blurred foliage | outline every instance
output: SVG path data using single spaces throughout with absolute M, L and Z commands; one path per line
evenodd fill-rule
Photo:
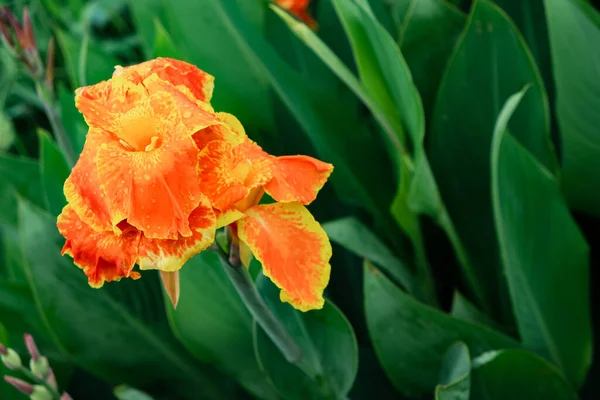
M 320 24 L 315 32 L 266 0 L 0 0 L 20 17 L 24 6 L 29 8 L 39 52 L 45 58 L 51 36 L 57 43 L 54 72 L 55 105 L 75 153 L 82 152 L 87 128 L 73 101 L 74 89 L 110 78 L 115 65 L 128 65 L 159 56 L 183 59 L 215 76 L 214 109 L 237 115 L 252 138 L 273 154 L 309 154 L 336 165 L 330 182 L 310 208 L 335 244 L 325 308 L 303 314 L 278 301 L 276 288 L 262 276 L 257 261 L 251 266 L 261 295 L 301 348 L 306 358 L 300 366 L 289 364 L 254 321 L 213 254 L 203 253 L 192 259 L 181 271 L 181 299 L 176 311 L 164 299 L 157 273 L 145 272 L 142 280 L 108 284 L 102 290 L 91 289 L 70 258 L 59 255 L 63 242 L 54 221 L 65 203 L 62 187 L 70 169 L 32 81 L 3 45 L 0 51 L 0 340 L 23 354 L 22 333 L 31 332 L 55 369 L 59 384 L 76 399 L 364 399 L 553 399 L 600 398 L 600 357 L 592 351 L 598 337 L 600 314 L 592 297 L 598 284 L 600 181 L 600 14 L 595 4 L 582 0 L 312 0 L 309 11 Z M 0 399 L 22 399 L 15 389 L 0 381 Z

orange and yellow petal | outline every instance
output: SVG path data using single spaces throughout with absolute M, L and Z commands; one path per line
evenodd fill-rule
M 203 199 L 201 203 L 191 214 L 189 220 L 192 235 L 188 237 L 180 237 L 175 240 L 168 240 L 150 239 L 143 235 L 140 242 L 138 263 L 141 270 L 152 269 L 156 269 L 168 272 L 178 271 L 185 263 L 189 259 L 211 245 L 214 240 L 216 228 L 216 217 L 207 199 Z
M 137 257 L 138 246 L 140 239 L 140 232 L 130 227 L 123 227 L 123 233 L 117 236 L 111 231 L 97 231 L 93 229 L 80 218 L 71 205 L 66 205 L 58 218 L 57 225 L 60 232 L 66 239 L 62 254 L 68 254 L 73 257 L 75 264 L 83 270 L 88 279 L 89 285 L 93 287 L 101 287 L 104 282 L 117 281 L 125 277 L 136 279 L 140 277 L 140 273 L 132 271 Z
M 235 208 L 231 208 L 223 212 L 217 211 L 217 217 L 216 228 L 218 229 L 231 224 L 244 217 L 244 213 Z
M 215 124 L 194 134 L 194 139 L 199 149 L 203 149 L 209 142 L 216 140 L 227 142 L 233 146 L 236 146 L 243 143 L 248 140 L 243 127 L 237 118 L 229 113 L 215 113 L 221 124 Z
M 235 147 L 225 141 L 216 140 L 208 143 L 201 152 L 199 157 L 200 177 L 200 186 L 202 191 L 211 201 L 213 207 L 221 211 L 227 210 L 247 197 L 253 189 L 263 185 L 271 179 L 271 157 L 264 153 L 260 147 L 248 141 Z
M 107 130 L 111 130 L 115 115 L 128 111 L 136 105 L 136 103 L 147 96 L 147 91 L 143 86 L 135 84 L 124 79 L 117 77 L 97 84 L 77 89 L 75 99 L 76 106 L 83 115 L 86 121 L 89 126 Z
M 330 272 L 329 262 L 332 252 L 329 240 L 323 229 L 306 208 L 298 202 L 276 203 L 252 207 L 246 211 L 246 216 L 237 222 L 239 238 L 249 247 L 254 255 L 263 264 L 263 273 L 267 276 L 282 290 L 280 296 L 282 301 L 288 302 L 301 311 L 322 308 L 324 303 L 323 292 L 329 280 Z
M 104 192 L 101 188 L 96 161 L 98 150 L 103 144 L 110 143 L 113 139 L 109 134 L 99 129 L 91 128 L 87 136 L 83 150 L 70 175 L 65 182 L 64 187 L 64 193 L 67 200 L 74 210 L 84 222 L 86 224 L 97 230 L 113 230 L 110 215 L 110 209 Z
M 297 201 L 305 204 L 309 204 L 314 201 L 319 191 L 325 183 L 333 170 L 333 165 L 323 162 L 311 157 L 297 155 L 299 156 L 287 156 L 277 157 L 273 167 L 273 179 L 268 182 L 264 187 L 266 192 L 274 199 L 278 201 L 285 202 Z
M 169 58 L 164 58 L 160 57 L 155 59 L 128 67 L 117 67 L 113 76 L 120 76 L 137 84 L 155 73 L 160 78 L 168 82 L 185 93 L 189 92 L 196 100 L 208 103 L 210 101 L 214 87 L 214 77 L 191 64 L 181 61 Z
M 310 15 L 307 10 L 310 0 L 276 0 L 276 3 L 293 14 L 298 18 L 304 22 L 312 29 L 316 29 L 318 26 L 317 22 Z

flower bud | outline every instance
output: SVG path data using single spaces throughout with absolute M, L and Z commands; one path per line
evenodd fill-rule
M 65 394 L 64 392 L 60 398 L 60 400 L 73 400 L 71 396 L 67 393 L 65 391 Z
M 46 378 L 46 383 L 55 390 L 58 390 L 58 387 L 55 375 L 51 368 L 50 370 L 49 368 L 48 374 Z
M 5 382 L 6 382 L 14 387 L 18 390 L 25 394 L 30 395 L 34 392 L 34 387 L 30 384 L 26 382 L 11 376 L 5 376 L 4 378 Z
M 46 379 L 49 374 L 50 369 L 48 361 L 46 357 L 40 356 L 37 359 L 37 360 L 32 357 L 30 361 L 30 369 L 33 374 L 37 377 L 41 379 Z
M 28 351 L 32 359 L 33 360 L 37 361 L 41 356 L 33 338 L 30 334 L 26 333 L 24 336 L 24 340 Z
M 0 359 L 1 359 L 3 364 L 9 369 L 14 370 L 19 369 L 22 365 L 21 359 L 20 358 L 18 354 L 13 350 L 9 348 L 7 350 L 5 347 L 6 354 L 1 354 Z
M 53 400 L 53 397 L 46 387 L 40 385 L 37 385 L 33 386 L 33 391 L 30 395 L 30 399 L 33 400 Z

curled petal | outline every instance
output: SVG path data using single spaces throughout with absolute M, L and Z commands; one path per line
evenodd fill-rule
M 240 239 L 248 245 L 254 255 L 263 265 L 263 272 L 282 290 L 280 296 L 282 301 L 288 302 L 301 311 L 322 308 L 324 303 L 323 292 L 329 280 L 330 272 L 329 260 L 332 254 L 331 245 L 324 231 L 305 207 L 296 201 L 289 203 L 276 203 L 252 207 L 246 211 L 246 216 L 238 221 L 238 234 Z
M 217 217 L 216 228 L 218 229 L 222 227 L 227 226 L 231 224 L 244 217 L 244 213 L 235 208 L 231 208 L 223 212 L 217 212 Z
M 212 141 L 207 144 L 200 154 L 199 162 L 201 179 L 200 184 L 202 192 L 210 199 L 214 208 L 224 211 L 248 196 L 252 189 L 259 187 L 269 181 L 271 177 L 271 157 L 264 153 L 260 147 L 248 141 L 240 145 L 233 147 L 230 143 L 222 141 Z
M 110 143 L 113 139 L 109 134 L 100 130 L 95 128 L 91 128 L 87 136 L 85 145 L 81 154 L 69 177 L 65 182 L 64 187 L 65 196 L 67 200 L 71 205 L 73 209 L 85 223 L 94 229 L 108 231 L 113 229 L 110 217 L 110 209 L 104 192 L 101 188 L 96 162 L 96 157 L 99 149 L 103 144 Z
M 248 140 L 243 127 L 237 118 L 230 114 L 221 112 L 216 114 L 222 124 L 213 124 L 207 128 L 200 131 L 194 131 L 194 139 L 199 149 L 203 149 L 210 142 L 215 140 L 227 142 L 233 146 L 236 146 L 243 143 Z
M 136 103 L 147 96 L 147 92 L 144 87 L 125 80 L 125 79 L 117 77 L 94 85 L 80 88 L 76 90 L 75 102 L 77 107 L 90 127 L 95 127 L 110 131 L 113 127 L 113 122 L 117 114 L 126 112 L 132 108 L 135 107 Z
M 113 76 L 120 76 L 137 84 L 153 74 L 166 81 L 184 92 L 189 92 L 197 100 L 208 103 L 211 99 L 214 86 L 214 77 L 207 73 L 188 63 L 170 58 L 163 58 L 161 57 L 139 64 L 125 68 L 117 67 Z
M 273 179 L 265 185 L 265 191 L 276 200 L 284 202 L 296 201 L 306 204 L 310 204 L 315 199 L 318 192 L 324 185 L 333 170 L 333 165 L 325 163 L 311 157 L 298 155 L 300 156 L 289 156 L 277 157 L 273 167 Z
M 123 220 L 143 231 L 146 237 L 156 239 L 177 239 L 179 235 L 188 236 L 192 235 L 188 219 L 189 215 L 198 205 L 201 199 L 201 192 L 198 186 L 198 149 L 182 123 L 177 122 L 178 115 L 177 110 L 167 95 L 153 95 L 148 102 L 144 102 L 123 117 L 120 123 L 123 127 L 119 134 L 123 140 L 103 144 L 99 150 L 96 161 L 101 185 L 110 205 L 112 225 L 116 225 Z M 144 151 L 134 151 L 138 146 L 142 147 L 150 140 Z M 129 148 L 121 143 L 127 141 Z
M 117 236 L 111 231 L 98 231 L 93 229 L 80 218 L 71 205 L 66 205 L 58 218 L 57 225 L 60 232 L 67 240 L 61 253 L 72 256 L 76 265 L 83 270 L 88 279 L 89 285 L 93 287 L 101 287 L 104 282 L 117 281 L 124 277 L 136 279 L 140 277 L 140 273 L 132 271 L 136 261 L 138 246 L 140 239 L 140 232 L 133 228 L 125 225 L 121 226 L 123 233 Z
M 139 249 L 139 256 L 138 263 L 141 270 L 154 269 L 169 272 L 178 271 L 188 259 L 210 246 L 214 240 L 216 228 L 216 217 L 207 199 L 203 198 L 200 204 L 192 213 L 189 218 L 189 224 L 193 235 L 186 237 L 179 236 L 176 240 L 165 239 L 161 240 L 157 239 L 149 239 L 144 235 L 141 239 Z

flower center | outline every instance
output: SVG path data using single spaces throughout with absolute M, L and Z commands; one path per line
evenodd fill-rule
M 152 119 L 142 118 L 136 117 L 138 118 L 125 118 L 122 122 L 121 131 L 118 135 L 123 145 L 131 150 L 138 151 L 149 151 L 158 147 L 160 140 L 156 127 Z

